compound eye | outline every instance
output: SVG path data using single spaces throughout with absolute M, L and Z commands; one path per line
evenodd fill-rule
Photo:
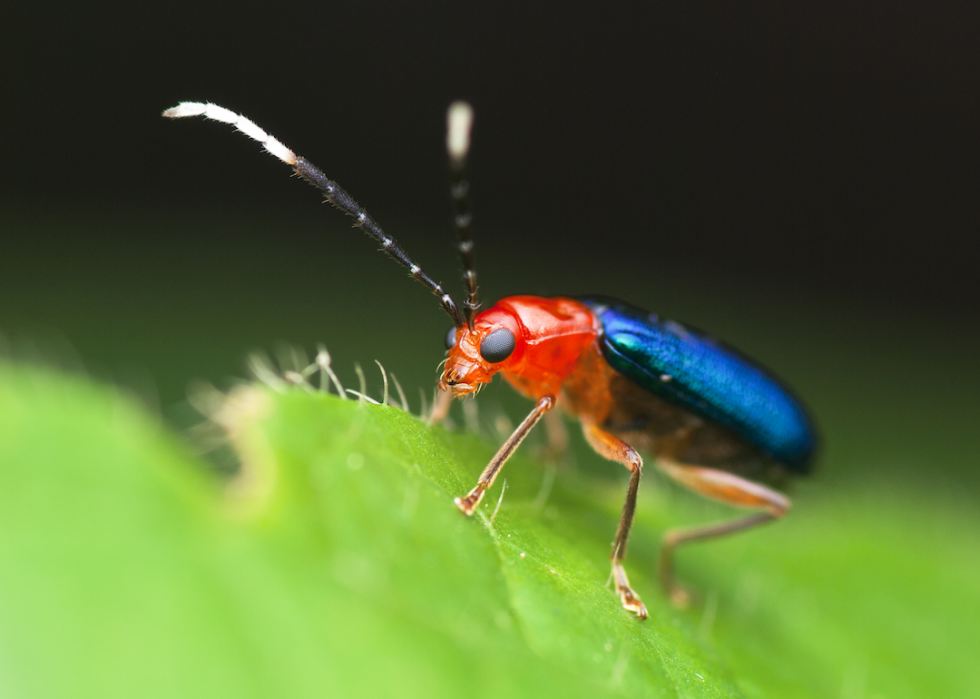
M 446 350 L 450 350 L 455 346 L 456 342 L 456 328 L 452 327 L 448 332 L 445 339 Z
M 500 328 L 487 335 L 482 341 L 480 347 L 480 353 L 483 359 L 490 363 L 498 363 L 507 359 L 513 352 L 516 346 L 516 339 L 513 333 L 507 328 Z

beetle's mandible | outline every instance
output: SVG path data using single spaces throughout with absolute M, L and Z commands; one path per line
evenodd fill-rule
M 744 530 L 785 515 L 791 502 L 774 487 L 787 475 L 808 473 L 816 445 L 815 430 L 801 403 L 775 377 L 734 350 L 698 332 L 614 299 L 518 296 L 505 298 L 481 313 L 473 257 L 466 164 L 473 109 L 459 101 L 449 107 L 447 137 L 452 195 L 467 297 L 461 306 L 411 259 L 337 183 L 243 116 L 212 104 L 184 102 L 162 114 L 171 118 L 201 116 L 232 125 L 258 142 L 326 196 L 327 201 L 345 213 L 389 255 L 435 295 L 455 326 L 447 337 L 447 359 L 438 385 L 443 394 L 433 417 L 443 418 L 452 398 L 470 395 L 497 373 L 536 405 L 490 461 L 471 492 L 454 500 L 461 511 L 471 516 L 511 454 L 546 413 L 558 406 L 579 421 L 587 441 L 599 455 L 624 465 L 631 472 L 626 499 L 611 549 L 612 577 L 623 605 L 643 620 L 648 612 L 629 582 L 623 567 L 643 464 L 639 450 L 654 456 L 656 466 L 671 479 L 706 497 L 757 512 L 731 521 L 666 532 L 659 557 L 659 577 L 664 590 L 675 603 L 684 604 L 690 597 L 673 576 L 674 551 L 679 545 Z

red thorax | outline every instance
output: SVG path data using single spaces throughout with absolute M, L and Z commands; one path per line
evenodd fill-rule
M 457 329 L 455 345 L 449 350 L 439 388 L 451 390 L 455 398 L 470 394 L 489 381 L 498 371 L 522 394 L 534 400 L 548 394 L 556 396 L 584 353 L 593 348 L 600 329 L 597 319 L 584 304 L 569 298 L 546 298 L 531 296 L 516 296 L 503 299 L 474 318 L 474 329 Z M 480 345 L 485 337 L 498 328 L 507 328 L 515 335 L 516 343 L 513 353 L 501 363 L 489 363 L 480 355 Z

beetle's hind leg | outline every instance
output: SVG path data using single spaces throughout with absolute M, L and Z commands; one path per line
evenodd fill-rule
M 638 488 L 642 469 L 642 459 L 634 449 L 620 439 L 591 423 L 583 422 L 583 431 L 586 439 L 596 452 L 607 459 L 621 463 L 632 472 L 621 517 L 616 533 L 611 554 L 612 572 L 616 592 L 620 595 L 624 608 L 637 613 L 639 619 L 645 619 L 648 615 L 647 609 L 638 596 L 631 588 L 622 563 L 626 556 L 628 540 L 635 513 Z
M 675 549 L 680 545 L 722 536 L 751 528 L 782 516 L 790 509 L 791 503 L 785 496 L 774 490 L 727 472 L 711 468 L 682 464 L 658 457 L 657 467 L 673 480 L 695 492 L 715 500 L 737 507 L 763 510 L 763 512 L 731 521 L 685 528 L 670 529 L 664 536 L 659 557 L 659 577 L 665 592 L 676 605 L 683 606 L 690 602 L 690 595 L 675 579 L 673 566 Z

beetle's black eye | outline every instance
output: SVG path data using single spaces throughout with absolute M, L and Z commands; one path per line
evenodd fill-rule
M 452 327 L 448 332 L 445 338 L 446 349 L 448 350 L 452 349 L 455 345 L 456 341 L 456 328 Z
M 507 328 L 500 328 L 487 335 L 482 341 L 480 347 L 480 354 L 485 361 L 492 363 L 498 363 L 507 359 L 514 351 L 516 344 L 516 339 L 513 333 Z

